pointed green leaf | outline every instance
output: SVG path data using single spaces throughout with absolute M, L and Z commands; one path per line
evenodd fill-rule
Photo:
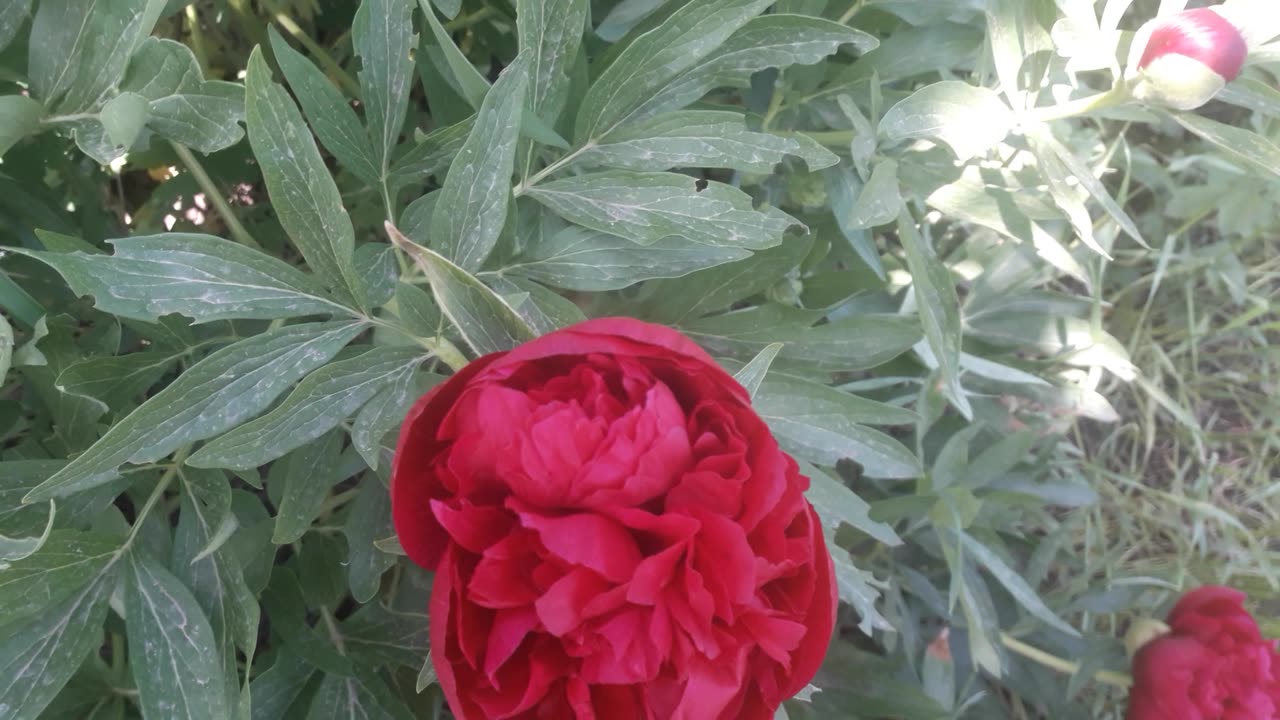
M 122 464 L 152 462 L 168 455 L 182 445 L 220 434 L 262 411 L 303 376 L 323 364 L 365 328 L 361 322 L 335 322 L 290 326 L 260 334 L 226 347 L 205 358 L 110 429 L 97 442 L 28 494 L 24 501 L 33 502 L 78 492 L 111 481 Z
M 148 119 L 149 105 L 147 99 L 136 93 L 122 92 L 107 102 L 98 115 L 105 130 L 107 138 L 118 148 L 126 150 L 133 146 Z
M 753 208 L 751 198 L 735 187 L 710 181 L 699 191 L 699 181 L 689 176 L 671 173 L 638 173 L 623 171 L 610 171 L 571 177 L 534 186 L 527 191 L 529 195 L 567 220 L 601 232 L 611 233 L 641 244 L 651 244 L 670 236 L 680 236 L 692 241 L 716 247 L 763 249 L 778 245 L 788 227 L 802 225 L 792 217 L 774 208 L 758 211 Z
M 353 445 L 372 470 L 379 467 L 384 448 L 382 442 L 384 437 L 401 424 L 411 406 L 421 392 L 417 374 L 411 372 L 400 375 L 387 384 L 361 408 L 352 424 L 350 433 Z
M 439 128 L 418 139 L 416 144 L 402 156 L 396 160 L 391 170 L 390 181 L 395 188 L 423 182 L 428 178 L 448 169 L 468 138 L 476 117 L 472 117 L 458 123 Z
M 380 176 L 385 175 L 390 164 L 391 153 L 398 145 L 408 106 L 409 92 L 413 77 L 412 51 L 417 47 L 417 36 L 413 33 L 412 14 L 413 6 L 410 0 L 364 0 L 357 11 L 352 27 L 352 39 L 355 51 L 361 62 L 360 80 L 362 100 L 370 138 L 379 159 Z
M 416 245 L 388 223 L 386 230 L 395 243 L 415 258 L 429 280 L 436 302 L 469 345 L 479 354 L 507 350 L 534 337 L 533 331 L 506 301 L 474 277 L 445 258 L 427 248 Z
M 351 298 L 363 308 L 367 301 L 354 266 L 354 231 L 338 190 L 295 104 L 282 87 L 273 82 L 260 48 L 255 48 L 249 60 L 246 81 L 246 113 L 248 133 L 254 155 L 260 165 L 272 204 L 282 225 L 311 268 L 345 297 Z
M 850 214 L 849 227 L 855 229 L 867 229 L 893 222 L 897 217 L 903 201 L 897 175 L 898 163 L 890 158 L 876 164 L 868 181 L 858 196 Z
M 870 505 L 845 484 L 824 471 L 806 463 L 800 469 L 810 478 L 810 487 L 806 494 L 807 499 L 811 502 L 829 531 L 834 532 L 844 523 L 865 533 L 870 537 L 885 545 L 892 547 L 901 545 L 903 541 L 890 525 L 873 520 L 869 515 Z
M 1035 590 L 1016 572 L 1011 568 L 994 552 L 973 537 L 960 530 L 953 530 L 953 534 L 958 540 L 961 548 L 987 570 L 995 579 L 1001 583 L 1018 602 L 1036 618 L 1070 636 L 1075 637 L 1081 635 L 1076 629 L 1062 620 L 1046 605 Z
M 136 552 L 130 554 L 125 605 L 130 664 L 138 692 L 138 701 L 144 717 L 171 720 L 223 720 L 231 716 L 224 684 L 223 665 L 213 631 L 200 605 L 189 589 L 165 569 L 142 553 Z
M 579 145 L 593 142 L 629 120 L 634 112 L 681 72 L 693 66 L 716 49 L 737 30 L 772 4 L 774 0 L 703 0 L 684 5 L 659 26 L 631 43 L 594 82 L 581 103 L 576 122 L 575 137 Z
M 428 636 L 429 621 L 425 614 L 400 612 L 392 610 L 377 602 L 372 602 L 362 607 L 341 624 L 341 630 L 347 652 L 361 662 L 373 665 L 384 665 L 418 667 L 428 652 Z
M 304 535 L 320 511 L 332 486 L 341 479 L 336 470 L 342 442 L 342 433 L 334 430 L 315 442 L 291 452 L 272 466 L 270 481 L 283 488 L 272 539 L 277 545 L 295 542 Z
M 432 32 L 433 37 L 443 56 L 464 99 L 474 108 L 479 109 L 484 98 L 489 89 L 489 83 L 484 77 L 458 48 L 447 31 L 436 16 L 434 11 L 427 0 L 417 0 Z
M 554 123 L 562 109 L 569 90 L 569 68 L 579 49 L 589 9 L 589 0 L 517 0 L 516 17 L 519 46 L 523 54 L 530 59 L 528 101 L 527 105 L 534 115 Z
M 666 113 L 613 131 L 580 155 L 575 163 L 586 166 L 600 166 L 634 170 L 660 171 L 678 167 L 717 167 L 755 173 L 771 173 L 788 155 L 803 159 L 811 172 L 837 164 L 840 158 L 803 135 L 788 137 L 746 130 L 745 116 L 735 112 L 694 110 Z
M 937 360 L 948 397 L 967 418 L 973 415 L 966 393 L 960 384 L 961 323 L 958 296 L 948 270 L 923 237 L 908 212 L 903 208 L 899 218 L 899 236 L 906 254 L 917 305 L 928 346 Z
M 269 26 L 268 31 L 274 56 L 301 106 L 302 111 L 320 142 L 337 160 L 341 165 L 370 186 L 376 186 L 380 183 L 381 171 L 369 136 L 349 102 L 325 74 L 283 39 L 273 26 Z
M 347 574 L 349 586 L 353 596 L 360 602 L 368 602 L 375 597 L 379 589 L 382 575 L 396 563 L 396 557 L 374 546 L 377 540 L 394 536 L 392 521 L 389 489 L 375 473 L 366 473 L 362 480 L 358 493 L 343 528 L 349 548 Z
M 0 50 L 4 50 L 14 38 L 26 20 L 30 12 L 32 0 L 10 0 L 0 6 Z M 4 127 L 1 122 L 0 127 Z
M 0 626 L 11 626 L 29 617 L 39 615 L 84 587 L 107 568 L 117 558 L 120 541 L 108 537 L 68 530 L 54 531 L 38 552 L 20 560 L 10 562 L 0 575 Z
M 886 112 L 879 125 L 879 132 L 891 143 L 913 138 L 926 138 L 939 140 L 949 145 L 960 160 L 965 161 L 987 151 L 1002 142 L 1014 126 L 1016 119 L 1011 109 L 994 91 L 958 81 L 943 81 L 923 88 L 896 104 Z
M 1062 205 L 1058 195 L 1070 190 L 1069 183 L 1072 178 L 1090 194 L 1116 222 L 1123 231 L 1144 247 L 1148 246 L 1135 223 L 1086 164 L 1052 135 L 1051 130 L 1043 129 L 1026 133 L 1042 162 L 1045 156 L 1052 155 L 1058 160 L 1056 164 L 1051 160 L 1045 168 L 1053 185 L 1069 185 L 1055 193 L 1055 201 Z M 1063 209 L 1078 231 L 1084 217 L 1073 217 L 1078 211 Z M 1082 233 L 1082 240 L 1089 242 Z
M 173 365 L 186 351 L 173 352 L 158 350 L 147 350 L 142 352 L 110 357 L 94 358 L 75 363 L 62 371 L 55 381 L 55 385 L 61 392 L 94 399 L 106 407 L 119 406 L 139 397 L 163 377 Z
M 784 343 L 771 343 L 764 348 L 749 362 L 734 374 L 734 379 L 740 383 L 754 399 L 774 359 L 780 350 L 784 347 Z
M 312 278 L 275 257 L 236 243 L 209 235 L 167 233 L 111 240 L 116 253 L 110 256 L 79 252 L 61 253 L 18 250 L 55 268 L 77 295 L 93 295 L 97 309 L 124 317 L 154 322 L 168 313 L 180 313 L 200 322 L 224 319 L 274 319 L 316 314 L 350 313 L 347 308 L 331 300 Z
M 413 720 L 413 715 L 399 698 L 395 696 L 379 677 L 372 673 L 360 673 L 352 677 L 326 674 L 312 701 L 305 720 Z
M 510 185 L 521 113 L 528 84 L 527 65 L 518 57 L 502 74 L 485 97 L 469 135 L 454 161 L 432 214 L 430 240 L 435 251 L 468 272 L 476 272 L 496 245 L 506 218 L 511 199 Z

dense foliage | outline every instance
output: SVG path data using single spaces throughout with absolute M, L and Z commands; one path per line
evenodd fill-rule
M 471 360 L 592 316 L 627 315 L 680 329 L 737 375 L 783 448 L 799 461 L 833 553 L 842 603 L 837 637 L 815 682 L 780 712 L 792 718 L 1120 718 L 1125 710 L 1123 630 L 1134 616 L 1161 613 L 1176 590 L 1213 580 L 1247 585 L 1260 599 L 1280 584 L 1273 571 L 1277 461 L 1275 208 L 1280 201 L 1280 47 L 1260 29 L 1244 72 L 1203 109 L 1179 112 L 1136 102 L 1123 75 L 1135 29 L 1186 2 L 1165 0 L 229 0 L 0 0 L 0 718 L 449 718 L 426 656 L 430 575 L 405 558 L 391 527 L 388 477 L 397 428 L 414 399 Z

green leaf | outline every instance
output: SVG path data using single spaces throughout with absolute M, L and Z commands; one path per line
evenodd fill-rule
M 907 262 L 913 281 L 912 285 L 926 340 L 938 364 L 948 397 L 966 417 L 972 418 L 972 409 L 959 379 L 960 371 L 961 331 L 959 301 L 949 271 L 920 233 L 908 212 L 903 208 L 899 218 L 899 236 L 907 257 Z
M 0 568 L 12 561 L 19 560 L 30 556 L 39 550 L 47 541 L 52 531 L 57 514 L 56 502 L 51 500 L 49 504 L 47 518 L 43 531 L 40 536 L 26 537 L 8 537 L 0 534 Z
M 331 358 L 366 327 L 360 322 L 334 322 L 289 326 L 248 338 L 215 352 L 198 363 L 111 428 L 97 442 L 28 494 L 24 501 L 35 502 L 82 491 L 112 480 L 123 463 L 147 463 L 163 458 L 185 444 L 217 435 L 261 412 L 296 381 Z
M 340 293 L 340 299 L 352 299 L 363 309 L 367 301 L 354 266 L 354 231 L 338 190 L 296 106 L 281 86 L 271 81 L 270 71 L 262 57 L 261 48 L 256 48 L 249 59 L 246 83 L 246 112 L 248 133 L 253 152 L 261 168 L 273 207 L 284 229 L 312 268 Z
M 842 165 L 826 169 L 823 174 L 832 214 L 841 233 L 862 262 L 870 268 L 881 281 L 887 278 L 879 253 L 874 236 L 866 229 L 857 225 L 854 213 L 858 200 L 864 192 L 865 186 L 857 170 L 846 165 Z
M 745 24 L 772 4 L 773 0 L 703 0 L 684 5 L 659 26 L 636 39 L 601 74 L 591 86 L 580 106 L 575 127 L 576 143 L 582 145 L 593 142 L 629 120 L 642 105 L 680 73 L 696 65 Z
M 375 473 L 366 473 L 360 484 L 359 491 L 342 528 L 349 547 L 347 572 L 348 582 L 352 595 L 360 602 L 368 602 L 375 597 L 379 589 L 382 575 L 396 563 L 396 557 L 381 550 L 374 544 L 378 540 L 395 535 L 392 521 L 389 489 Z
M 530 58 L 528 106 L 534 115 L 554 123 L 561 111 L 568 96 L 569 86 L 568 70 L 578 52 L 589 9 L 589 0 L 516 0 L 516 21 L 519 46 L 524 56 Z
M 750 196 L 732 186 L 708 181 L 700 191 L 699 181 L 692 177 L 671 173 L 637 173 L 625 171 L 610 171 L 571 177 L 534 186 L 527 191 L 529 195 L 567 220 L 601 232 L 611 233 L 640 244 L 651 244 L 670 236 L 680 236 L 692 241 L 715 247 L 762 249 L 775 246 L 782 242 L 783 233 L 791 226 L 803 226 L 792 217 L 774 208 L 761 212 L 753 209 Z
M 414 257 L 428 278 L 437 304 L 471 347 L 479 354 L 508 350 L 534 337 L 533 331 L 508 303 L 469 273 L 431 250 L 414 244 L 387 222 L 386 229 L 393 242 Z
M 206 445 L 187 460 L 187 464 L 197 467 L 217 467 L 247 469 L 263 465 L 319 437 L 346 419 L 385 386 L 413 373 L 426 358 L 421 348 L 373 347 L 356 356 L 330 364 L 308 375 L 284 401 L 270 412 L 233 430 Z
M 899 102 L 886 112 L 879 125 L 879 132 L 891 143 L 913 138 L 935 139 L 947 143 L 962 162 L 983 153 L 1002 142 L 1016 123 L 1016 118 L 1007 104 L 993 91 L 958 81 L 944 81 L 925 87 Z
M 193 52 L 185 45 L 168 39 L 148 38 L 141 45 L 130 62 L 121 90 L 136 93 L 149 100 L 147 127 L 161 136 L 204 153 L 211 153 L 236 145 L 244 135 L 241 125 L 245 118 L 244 87 L 237 83 L 205 80 Z
M 19 560 L 9 562 L 0 577 L 0 627 L 13 626 L 27 618 L 47 612 L 49 608 L 76 593 L 107 569 L 118 555 L 120 541 L 108 537 L 68 530 L 54 531 L 37 552 Z
M 1026 133 L 1043 165 L 1046 155 L 1055 156 L 1060 163 L 1056 166 L 1052 161 L 1042 169 L 1052 173 L 1049 178 L 1052 184 L 1068 184 L 1072 177 L 1092 196 L 1115 221 L 1123 231 L 1144 247 L 1148 247 L 1136 224 L 1113 197 L 1088 165 L 1055 138 L 1048 127 Z M 1072 218 L 1073 211 L 1062 208 L 1075 227 L 1084 218 Z M 1082 239 L 1088 244 L 1091 239 L 1081 234 Z M 1070 190 L 1069 186 L 1058 191 L 1064 193 Z M 1061 205 L 1056 191 L 1054 200 Z
M 514 169 L 515 151 L 521 112 L 528 83 L 527 64 L 518 57 L 502 74 L 484 99 L 468 138 L 455 158 L 432 215 L 430 240 L 435 251 L 468 272 L 478 270 L 495 246 L 506 219 L 511 200 L 510 180 Z
M 160 380 L 186 351 L 173 352 L 158 350 L 149 350 L 126 355 L 88 359 L 69 366 L 60 373 L 55 381 L 55 386 L 62 392 L 96 400 L 105 408 L 116 406 L 121 406 L 138 397 Z
M 114 557 L 86 581 L 58 601 L 39 600 L 44 604 L 32 621 L 6 631 L 0 639 L 0 706 L 6 709 L 5 720 L 35 720 L 77 670 L 87 655 L 102 644 L 102 624 L 107 617 L 108 599 L 115 582 Z
M 378 676 L 372 673 L 359 673 L 355 676 L 349 677 L 332 674 L 326 674 L 310 705 L 306 720 L 413 720 L 413 715 L 399 698 L 395 697 Z
M 349 102 L 321 70 L 294 49 L 282 38 L 273 25 L 269 25 L 268 32 L 274 56 L 318 139 L 340 164 L 369 186 L 379 186 L 382 172 L 370 138 Z
M 1223 101 L 1261 113 L 1274 116 L 1280 115 L 1280 91 L 1263 81 L 1252 77 L 1239 77 L 1221 90 L 1214 98 Z
M 417 144 L 396 161 L 391 170 L 389 180 L 395 188 L 422 182 L 448 168 L 468 138 L 475 120 L 474 116 L 464 121 L 437 129 L 417 140 Z
M 1038 162 L 1040 171 L 1048 183 L 1051 197 L 1067 218 L 1080 240 L 1092 250 L 1108 260 L 1112 259 L 1110 255 L 1099 243 L 1093 232 L 1093 221 L 1088 209 L 1076 186 L 1072 182 L 1072 175 L 1060 158 L 1049 146 L 1043 136 L 1048 136 L 1047 132 L 1037 133 L 1028 131 L 1027 139 Z
M 122 92 L 107 102 L 99 114 L 99 119 L 103 125 L 108 138 L 119 149 L 127 149 L 133 146 L 148 119 L 149 104 L 146 98 L 133 92 Z
M 861 420 L 894 423 L 902 419 L 906 411 L 846 394 L 824 386 L 791 379 L 784 381 L 767 378 L 754 402 L 757 411 L 768 423 L 784 448 L 799 457 L 819 465 L 834 465 L 842 459 L 848 458 L 860 463 L 868 476 L 888 478 L 914 478 L 923 473 L 919 460 L 898 441 L 883 433 L 857 424 Z
M 144 717 L 180 720 L 222 720 L 232 715 L 224 689 L 223 665 L 210 623 L 191 591 L 169 572 L 142 553 L 132 552 L 129 563 L 129 578 L 126 584 L 126 625 L 132 674 L 138 689 L 138 702 Z
M 1041 599 L 1038 593 L 1017 573 L 1011 568 L 992 550 L 961 530 L 953 530 L 952 534 L 958 541 L 961 548 L 978 562 L 998 581 L 1004 586 L 1017 602 L 1035 617 L 1050 626 L 1072 637 L 1077 637 L 1081 634 L 1074 628 L 1059 618 Z
M 680 328 L 712 353 L 748 358 L 775 341 L 785 344 L 779 355 L 779 362 L 824 371 L 853 371 L 874 367 L 890 360 L 909 349 L 919 341 L 921 335 L 917 321 L 907 316 L 879 315 L 849 315 L 813 327 L 814 322 L 823 314 L 819 311 L 806 311 L 776 304 L 765 304 L 755 307 L 720 315 L 680 323 Z
M 875 606 L 875 602 L 880 598 L 880 594 L 872 585 L 875 581 L 874 575 L 857 567 L 854 563 L 848 551 L 836 544 L 833 537 L 829 537 L 828 542 L 833 560 L 838 593 L 841 600 L 853 606 L 861 619 L 859 627 L 864 633 L 869 634 L 876 629 L 892 631 L 893 627 L 883 616 Z M 898 707 L 895 703 L 894 710 Z
M 736 112 L 693 110 L 667 113 L 615 130 L 578 156 L 577 165 L 600 166 L 642 171 L 659 171 L 679 167 L 717 167 L 755 173 L 769 173 L 789 155 L 803 159 L 811 172 L 837 164 L 840 160 L 837 156 L 803 135 L 788 137 L 747 130 L 744 116 Z
M 413 33 L 412 14 L 413 7 L 409 0 L 364 0 L 356 13 L 351 30 L 354 49 L 361 62 L 360 78 L 362 101 L 369 133 L 381 169 L 380 177 L 385 175 L 389 167 L 391 154 L 398 145 L 406 114 L 414 67 L 411 53 L 417 46 L 417 36 Z
M 184 487 L 178 525 L 175 535 L 172 569 L 176 577 L 190 589 L 208 618 L 222 659 L 228 707 L 241 703 L 236 649 L 240 647 L 247 659 L 246 666 L 251 666 L 256 647 L 260 613 L 257 599 L 247 586 L 240 566 L 232 554 L 221 547 L 239 525 L 231 509 L 232 497 L 230 487 L 223 473 L 184 467 L 180 474 Z
M 784 343 L 771 343 L 764 348 L 750 361 L 734 374 L 734 379 L 740 383 L 748 392 L 750 396 L 754 398 L 772 363 L 779 352 L 784 347 Z
M 294 717 L 288 713 L 317 670 L 297 654 L 289 653 L 280 653 L 271 667 L 254 678 L 251 684 L 252 708 L 251 720 L 277 720 Z
M 427 0 L 417 0 L 431 30 L 435 41 L 443 54 L 445 60 L 464 99 L 475 109 L 479 109 L 489 89 L 489 83 L 458 48 L 454 43 L 449 33 L 440 22 Z
M 39 129 L 43 110 L 40 104 L 28 97 L 20 95 L 7 95 L 0 98 L 0 157 L 16 143 Z
M 166 0 L 118 0 L 114 2 L 100 2 L 96 0 L 62 0 L 40 3 L 33 20 L 30 39 L 29 71 L 32 93 L 51 114 L 68 115 L 86 112 L 99 107 L 105 96 L 124 77 L 131 55 L 150 33 L 164 6 Z
M 416 668 L 424 659 L 428 650 L 428 633 L 429 621 L 425 614 L 392 611 L 380 603 L 374 602 L 362 607 L 343 622 L 340 628 L 347 652 L 359 662 L 371 665 L 397 665 Z
M 518 277 L 503 277 L 489 276 L 488 283 L 491 288 L 502 295 L 529 327 L 538 335 L 544 334 L 587 320 L 580 307 L 566 298 L 534 281 Z
M 360 409 L 351 425 L 350 433 L 352 444 L 371 468 L 376 470 L 379 466 L 383 448 L 382 439 L 403 421 L 407 412 L 420 394 L 419 383 L 415 382 L 415 373 L 402 373 L 381 389 Z
M 10 0 L 0 6 L 0 50 L 4 50 L 17 34 L 26 20 L 30 12 L 32 0 Z M 4 127 L 3 123 L 0 123 L 0 127 Z
M 801 466 L 801 471 L 810 478 L 810 486 L 805 495 L 817 512 L 828 530 L 833 533 L 838 530 L 842 523 L 857 529 L 884 545 L 895 547 L 901 545 L 903 541 L 890 525 L 873 520 L 869 515 L 870 505 L 856 494 L 852 489 L 826 472 L 806 463 Z
M 740 300 L 751 296 L 768 288 L 803 261 L 813 245 L 809 238 L 790 238 L 777 247 L 755 253 L 749 258 L 693 273 L 680 279 L 656 280 L 646 284 L 646 297 L 650 299 L 643 306 L 641 316 L 663 324 L 679 324 L 728 307 Z
M 1194 113 L 1173 113 L 1173 119 L 1188 130 L 1237 158 L 1275 175 L 1280 175 L 1280 147 L 1258 133 L 1216 121 Z
M 681 237 L 666 237 L 650 245 L 641 245 L 617 236 L 577 226 L 568 226 L 541 242 L 532 243 L 504 269 L 503 273 L 514 273 L 556 287 L 581 291 L 603 291 L 620 289 L 648 279 L 681 277 L 695 271 L 750 257 L 750 252 L 739 248 L 710 246 L 691 242 Z
M 0 314 L 0 384 L 3 384 L 6 376 L 11 366 L 14 344 L 14 336 L 12 327 L 6 318 Z
M 876 164 L 868 181 L 859 195 L 850 213 L 849 224 L 850 229 L 865 229 L 880 226 L 894 221 L 897 217 L 903 201 L 897 175 L 898 165 L 895 160 L 887 159 Z
M 79 252 L 63 253 L 14 250 L 35 258 L 57 270 L 77 295 L 93 295 L 97 309 L 115 315 L 153 322 L 170 313 L 180 313 L 200 322 L 228 319 L 274 319 L 316 314 L 350 313 L 347 308 L 331 300 L 310 276 L 265 253 L 214 236 L 182 233 L 169 233 L 111 240 L 116 254 L 109 256 Z
M 813 65 L 836 53 L 842 45 L 851 45 L 859 52 L 867 52 L 877 47 L 878 41 L 874 36 L 833 21 L 815 17 L 774 13 L 752 19 L 735 32 L 715 51 L 677 76 L 655 93 L 631 114 L 631 121 L 686 107 L 718 87 L 748 88 L 755 73 L 768 68 L 783 68 L 795 65 Z
M 269 482 L 282 489 L 272 540 L 276 544 L 287 544 L 295 542 L 304 535 L 320 511 L 332 486 L 341 479 L 337 472 L 342 444 L 342 432 L 333 430 L 315 442 L 290 452 L 272 466 Z

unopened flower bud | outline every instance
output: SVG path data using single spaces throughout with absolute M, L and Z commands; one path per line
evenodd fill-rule
M 1144 646 L 1153 641 L 1170 633 L 1171 629 L 1165 622 L 1151 618 L 1139 618 L 1131 624 L 1124 638 L 1124 643 L 1127 654 L 1130 658 L 1134 657 Z
M 1139 99 L 1181 110 L 1195 109 L 1209 101 L 1228 83 L 1240 74 L 1249 50 L 1241 30 L 1214 9 L 1199 8 L 1152 20 L 1141 29 L 1135 39 L 1135 50 L 1142 48 L 1136 67 L 1139 79 L 1133 93 Z

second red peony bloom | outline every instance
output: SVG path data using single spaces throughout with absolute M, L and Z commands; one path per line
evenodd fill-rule
M 808 483 L 751 407 L 747 393 L 694 343 L 673 330 L 629 319 L 598 319 L 552 333 L 514 349 L 477 359 L 419 401 L 403 424 L 392 477 L 393 518 L 402 545 L 415 562 L 437 573 L 430 603 L 432 661 L 454 713 L 462 720 L 510 718 L 770 720 L 779 704 L 802 689 L 816 672 L 831 638 L 837 601 L 832 565 L 815 512 L 803 495 Z

